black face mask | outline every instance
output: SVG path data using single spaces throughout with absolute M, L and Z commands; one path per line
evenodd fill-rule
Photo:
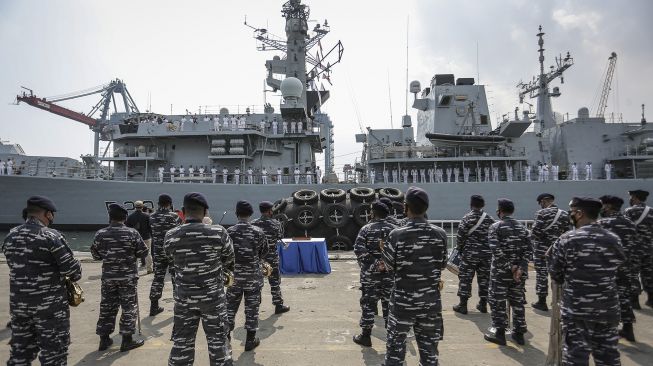
M 570 214 L 569 217 L 570 221 L 574 227 L 577 227 L 577 221 L 576 217 L 572 214 Z
M 636 205 L 635 204 L 635 203 L 632 198 L 628 200 L 630 201 L 629 202 L 630 206 Z
M 601 209 L 600 212 L 601 217 L 607 217 L 609 214 L 608 210 L 604 209 Z

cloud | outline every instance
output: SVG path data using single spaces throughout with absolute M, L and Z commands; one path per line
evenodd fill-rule
M 569 10 L 563 8 L 559 8 L 554 10 L 551 18 L 564 29 L 568 31 L 576 29 L 585 30 L 590 30 L 594 35 L 599 31 L 599 25 L 603 18 L 597 11 L 589 11 L 578 13 L 574 13 Z

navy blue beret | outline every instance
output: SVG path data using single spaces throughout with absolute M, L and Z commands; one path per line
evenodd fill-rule
M 378 200 L 390 208 L 392 207 L 392 202 L 393 202 L 390 198 L 386 197 L 382 197 Z
M 648 191 L 640 190 L 632 190 L 628 192 L 631 195 L 635 197 L 641 201 L 645 201 L 647 198 L 649 194 L 649 192 Z
M 411 203 L 420 202 L 426 205 L 427 207 L 429 204 L 429 198 L 427 193 L 422 189 L 418 187 L 414 187 L 412 186 L 406 191 L 405 198 L 406 202 Z
M 158 203 L 161 204 L 172 204 L 172 197 L 167 194 L 161 194 L 158 199 Z
M 555 199 L 553 195 L 549 193 L 543 193 L 539 195 L 538 194 L 537 201 L 538 203 L 542 201 L 544 199 L 549 199 L 553 200 Z
M 502 198 L 498 199 L 498 206 L 499 210 L 504 211 L 510 212 L 514 211 L 514 203 L 509 199 L 505 198 Z
M 273 208 L 273 203 L 269 201 L 264 201 L 259 203 L 259 209 L 262 213 L 263 212 L 267 211 Z
M 485 205 L 485 201 L 483 197 L 479 195 L 472 195 L 470 199 L 470 205 L 477 207 L 484 207 Z
M 119 204 L 115 203 L 113 203 L 108 206 L 109 217 L 126 217 L 128 213 L 128 212 L 124 207 Z
M 209 207 L 207 201 L 204 195 L 200 193 L 196 192 L 192 192 L 185 195 L 184 198 L 183 202 L 184 206 L 191 205 L 198 205 L 203 207 L 206 209 L 210 208 Z
M 242 200 L 241 200 L 237 202 L 236 207 L 236 214 L 239 215 L 250 215 L 253 213 L 253 209 L 251 205 L 248 201 Z
M 600 200 L 594 198 L 588 197 L 573 197 L 569 204 L 570 207 L 574 207 L 582 209 L 592 210 L 598 212 L 602 208 L 602 204 Z
M 610 195 L 604 195 L 599 198 L 600 201 L 604 204 L 610 205 L 618 209 L 620 209 L 624 203 L 624 200 L 619 197 Z
M 390 208 L 384 203 L 379 200 L 372 202 L 372 210 L 377 211 L 385 212 L 387 214 L 390 212 Z
M 34 206 L 39 207 L 48 211 L 55 212 L 57 211 L 56 207 L 53 201 L 48 198 L 44 196 L 40 196 L 36 195 L 38 196 L 33 196 L 27 199 L 27 206 Z

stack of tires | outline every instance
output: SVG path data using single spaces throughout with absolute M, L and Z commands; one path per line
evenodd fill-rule
M 282 199 L 275 202 L 273 209 L 274 217 L 284 225 L 285 231 L 285 237 L 325 237 L 329 250 L 352 250 L 354 242 L 361 227 L 368 223 L 371 218 L 371 211 L 370 204 L 375 200 L 382 197 L 390 198 L 393 202 L 393 215 L 403 216 L 403 193 L 395 188 L 381 188 L 376 190 L 365 187 L 356 187 L 346 191 L 339 188 L 327 188 L 318 192 L 308 189 L 302 189 L 294 192 L 290 198 Z

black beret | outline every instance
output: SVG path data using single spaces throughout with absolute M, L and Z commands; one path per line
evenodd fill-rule
M 552 194 L 548 193 L 543 193 L 539 195 L 538 194 L 537 201 L 538 203 L 542 201 L 544 199 L 549 199 L 554 200 L 555 198 Z
M 649 192 L 648 191 L 640 190 L 632 190 L 628 192 L 631 195 L 635 197 L 641 201 L 645 201 L 647 198 L 649 194 Z
M 158 203 L 161 204 L 172 204 L 172 197 L 167 194 L 161 194 L 158 198 Z
M 405 197 L 406 202 L 410 203 L 414 202 L 418 202 L 420 201 L 427 206 L 429 205 L 429 198 L 427 193 L 422 189 L 418 187 L 410 186 L 406 192 Z
M 472 195 L 470 199 L 470 205 L 477 207 L 484 207 L 485 205 L 485 201 L 483 197 L 479 195 Z
M 267 211 L 273 208 L 273 203 L 269 201 L 263 201 L 259 203 L 259 209 L 262 213 L 263 212 Z
M 48 198 L 44 196 L 31 196 L 27 201 L 27 206 L 34 206 L 39 207 L 48 211 L 55 212 L 57 211 L 56 207 L 53 201 Z
M 590 210 L 598 213 L 602 207 L 601 201 L 597 199 L 589 197 L 573 197 L 569 204 L 570 207 L 575 207 L 577 208 Z
M 515 207 L 514 208 L 514 203 L 509 199 L 504 198 L 500 198 L 499 200 L 498 198 L 498 209 L 502 211 L 513 212 Z
M 246 201 L 242 200 L 237 202 L 236 207 L 236 214 L 240 216 L 241 215 L 250 215 L 253 213 L 253 209 L 250 203 Z
M 604 204 L 610 205 L 617 209 L 621 208 L 624 203 L 624 200 L 619 197 L 610 195 L 604 195 L 599 198 L 600 201 Z
M 379 200 L 372 202 L 372 210 L 377 211 L 385 212 L 387 215 L 390 211 L 390 208 L 384 203 Z
M 378 200 L 390 208 L 392 207 L 392 202 L 393 202 L 390 198 L 386 197 L 382 197 Z
M 128 213 L 128 212 L 124 207 L 119 204 L 115 203 L 111 203 L 108 207 L 109 216 L 113 218 L 114 217 L 126 217 Z
M 198 205 L 203 207 L 206 209 L 210 208 L 209 207 L 207 201 L 204 195 L 200 193 L 196 192 L 192 192 L 187 194 L 184 196 L 183 204 L 184 206 L 191 205 Z

